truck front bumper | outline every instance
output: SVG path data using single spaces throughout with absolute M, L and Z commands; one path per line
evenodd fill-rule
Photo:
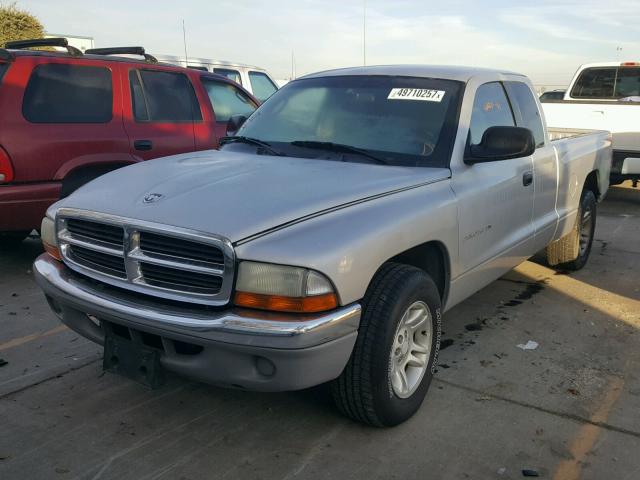
M 314 315 L 280 314 L 243 309 L 216 310 L 206 307 L 202 308 L 161 301 L 107 286 L 75 273 L 47 254 L 43 254 L 34 262 L 34 272 L 37 283 L 42 288 L 53 311 L 70 328 L 96 343 L 104 344 L 106 326 L 132 340 L 161 351 L 160 362 L 165 369 L 211 384 L 261 391 L 282 391 L 303 389 L 329 381 L 339 376 L 350 357 L 357 335 L 362 307 L 356 303 L 332 311 Z

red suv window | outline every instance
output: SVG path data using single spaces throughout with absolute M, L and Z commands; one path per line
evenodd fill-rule
M 0 82 L 8 69 L 9 64 L 5 63 L 0 63 Z
M 161 122 L 176 123 L 202 121 L 202 114 L 194 90 L 187 76 L 181 73 L 149 70 L 131 70 L 129 76 L 131 87 L 134 117 L 137 122 Z
M 25 91 L 22 109 L 25 119 L 33 123 L 109 123 L 112 118 L 113 92 L 111 71 L 104 67 L 83 66 L 64 64 L 52 63 L 37 66 L 33 71 Z

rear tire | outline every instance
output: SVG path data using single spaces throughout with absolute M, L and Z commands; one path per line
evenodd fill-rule
M 363 300 L 363 311 L 357 340 L 350 359 L 341 376 L 332 382 L 332 395 L 341 413 L 359 422 L 380 427 L 387 427 L 399 424 L 410 418 L 420 407 L 430 385 L 437 360 L 441 331 L 441 302 L 438 290 L 434 282 L 423 270 L 403 264 L 387 263 L 381 268 L 372 281 Z
M 589 257 L 593 241 L 596 223 L 597 204 L 595 194 L 590 190 L 584 190 L 582 194 L 575 225 L 570 233 L 546 247 L 547 262 L 556 268 L 565 270 L 576 271 L 584 267 Z

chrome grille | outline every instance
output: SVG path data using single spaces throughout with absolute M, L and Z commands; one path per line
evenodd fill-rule
M 140 250 L 146 253 L 173 256 L 192 261 L 200 261 L 220 265 L 224 265 L 224 256 L 222 251 L 218 248 L 213 246 L 178 238 L 174 238 L 147 232 L 140 232 Z
M 100 271 L 122 278 L 127 278 L 124 258 L 103 253 L 76 245 L 70 245 L 67 252 L 74 261 L 84 264 L 95 270 Z
M 81 238 L 86 238 L 90 240 L 97 240 L 122 248 L 124 240 L 124 231 L 122 227 L 82 220 L 74 219 L 67 219 L 66 223 L 66 227 L 69 232 L 75 236 Z
M 144 262 L 140 263 L 141 272 L 147 283 L 162 287 L 182 290 L 186 290 L 194 292 L 214 294 L 219 292 L 222 282 L 221 277 L 186 271 Z
M 210 305 L 223 305 L 228 303 L 231 292 L 235 259 L 233 249 L 229 241 L 220 237 L 169 226 L 94 213 L 63 208 L 57 214 L 57 231 L 60 248 L 65 263 L 74 270 L 106 283 L 142 293 L 174 300 Z

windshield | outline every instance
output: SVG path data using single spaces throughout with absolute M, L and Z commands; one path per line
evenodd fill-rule
M 269 144 L 288 156 L 362 162 L 377 156 L 379 163 L 403 166 L 448 166 L 451 148 L 457 125 L 456 118 L 463 83 L 454 81 L 422 78 L 385 76 L 337 76 L 297 80 L 290 83 L 278 91 L 251 116 L 239 131 L 238 135 L 260 140 Z M 352 147 L 361 151 L 335 148 L 335 144 Z

